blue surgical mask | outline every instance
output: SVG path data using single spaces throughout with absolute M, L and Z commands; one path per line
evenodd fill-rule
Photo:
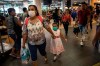
M 58 27 L 53 27 L 53 30 L 56 31 L 58 30 Z

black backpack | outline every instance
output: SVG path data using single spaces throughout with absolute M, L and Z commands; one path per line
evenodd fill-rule
M 13 28 L 17 36 L 22 37 L 22 31 L 21 27 L 17 24 L 16 25 L 14 18 L 16 17 L 13 17 L 13 20 L 14 28 Z

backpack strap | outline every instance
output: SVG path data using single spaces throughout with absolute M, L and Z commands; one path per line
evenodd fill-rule
M 29 17 L 27 18 L 25 18 L 25 25 L 27 26 L 28 25 Z
M 27 26 L 28 25 L 29 17 L 25 19 L 25 25 Z M 43 20 L 42 16 L 38 16 L 38 18 L 42 24 Z
M 42 24 L 43 20 L 42 16 L 38 16 L 38 18 L 41 22 Z

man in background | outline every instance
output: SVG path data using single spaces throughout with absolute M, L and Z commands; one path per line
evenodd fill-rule
M 14 45 L 10 54 L 12 56 L 18 58 L 20 58 L 20 54 L 21 44 L 21 37 L 22 33 L 21 35 L 22 32 L 21 27 L 22 26 L 20 20 L 19 21 L 17 17 L 15 17 L 16 15 L 15 9 L 13 8 L 9 8 L 8 10 L 8 14 L 9 14 L 6 20 L 7 26 L 7 30 L 9 31 L 7 31 L 9 36 L 14 40 Z M 16 54 L 15 52 L 16 50 Z
M 24 22 L 25 18 L 28 17 L 28 12 L 26 7 L 24 7 L 23 10 L 22 18 L 22 22 Z

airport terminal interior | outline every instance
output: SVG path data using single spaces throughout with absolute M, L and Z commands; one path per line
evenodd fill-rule
M 0 0 L 0 66 L 100 66 L 100 0 Z

